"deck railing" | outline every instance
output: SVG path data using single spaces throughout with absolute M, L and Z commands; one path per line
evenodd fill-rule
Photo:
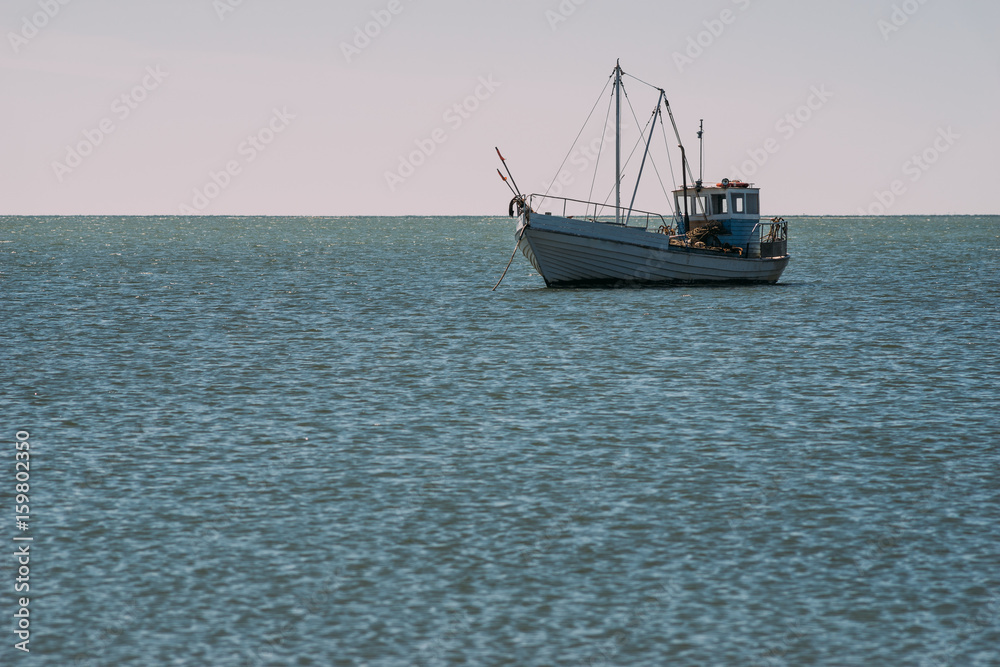
M 598 212 L 608 209 L 614 211 L 614 207 L 607 204 L 563 197 L 558 197 L 550 195 L 532 194 L 529 198 L 529 206 L 532 211 L 539 211 L 535 206 L 536 199 L 539 205 L 549 200 L 561 203 L 563 217 L 584 219 L 604 224 L 640 227 L 639 225 L 628 224 L 638 219 L 644 222 L 642 229 L 648 229 L 652 221 L 655 227 L 669 229 L 668 219 L 661 214 L 637 209 L 621 208 L 621 222 L 616 222 L 614 214 L 608 215 L 599 215 Z M 574 215 L 568 215 L 570 204 L 578 205 L 573 208 Z M 581 204 L 584 208 L 582 216 L 578 212 Z M 552 211 L 541 211 L 550 215 Z
M 759 248 L 759 257 L 765 258 L 770 257 L 781 257 L 787 255 L 787 244 L 788 222 L 779 217 L 759 221 L 751 233 L 749 238 L 754 239 L 754 234 L 757 234 L 756 240 Z M 752 256 L 749 242 L 747 249 L 748 255 Z

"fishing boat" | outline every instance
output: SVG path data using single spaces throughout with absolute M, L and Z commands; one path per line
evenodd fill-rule
M 615 169 L 614 204 L 561 197 L 548 194 L 521 194 L 500 151 L 514 196 L 507 213 L 517 218 L 515 255 L 519 249 L 549 287 L 621 284 L 659 284 L 776 283 L 790 260 L 787 251 L 787 222 L 780 218 L 762 219 L 760 213 L 760 189 L 753 184 L 727 178 L 707 185 L 702 178 L 695 179 L 665 91 L 660 87 L 647 138 L 643 129 L 640 138 L 646 144 L 630 204 L 622 202 L 622 112 L 623 78 L 627 76 L 618 62 L 608 84 L 613 80 L 612 103 L 615 107 Z M 659 214 L 634 208 L 640 181 L 648 160 L 657 119 L 663 128 L 663 110 L 669 118 L 680 149 L 682 184 L 672 191 L 671 211 Z M 704 166 L 703 122 L 698 134 Z

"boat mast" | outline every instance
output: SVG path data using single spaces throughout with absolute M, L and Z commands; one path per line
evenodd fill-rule
M 700 188 L 704 179 L 704 121 L 702 118 L 700 122 L 700 127 L 697 135 L 700 143 L 700 169 L 699 178 L 696 185 Z
M 621 77 L 620 58 L 616 64 L 615 76 L 616 106 L 616 225 L 621 222 L 621 156 Z
M 681 152 L 682 162 L 682 173 L 684 208 L 683 220 L 684 226 L 682 233 L 687 233 L 689 230 L 689 203 L 687 179 L 687 172 L 683 170 L 683 165 L 686 164 L 686 153 L 682 142 L 679 146 Z

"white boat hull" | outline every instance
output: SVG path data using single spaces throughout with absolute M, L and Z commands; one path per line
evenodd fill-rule
M 667 235 L 650 232 L 644 229 L 536 213 L 525 210 L 519 217 L 516 231 L 521 251 L 543 278 L 548 286 L 569 286 L 581 284 L 618 283 L 776 283 L 789 262 L 789 257 L 754 258 L 708 250 L 671 246 Z

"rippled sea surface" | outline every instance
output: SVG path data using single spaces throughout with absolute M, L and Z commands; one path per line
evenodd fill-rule
M 551 290 L 519 255 L 500 290 L 491 292 L 513 246 L 512 220 L 497 218 L 0 218 L 0 362 L 2 533 L 13 550 L 14 434 L 28 430 L 31 442 L 31 663 L 50 665 L 1000 665 L 1000 217 L 910 218 L 793 218 L 790 229 L 792 262 L 778 286 Z M 3 617 L 14 613 L 14 558 L 0 565 Z M 0 664 L 14 664 L 16 636 L 4 625 Z

